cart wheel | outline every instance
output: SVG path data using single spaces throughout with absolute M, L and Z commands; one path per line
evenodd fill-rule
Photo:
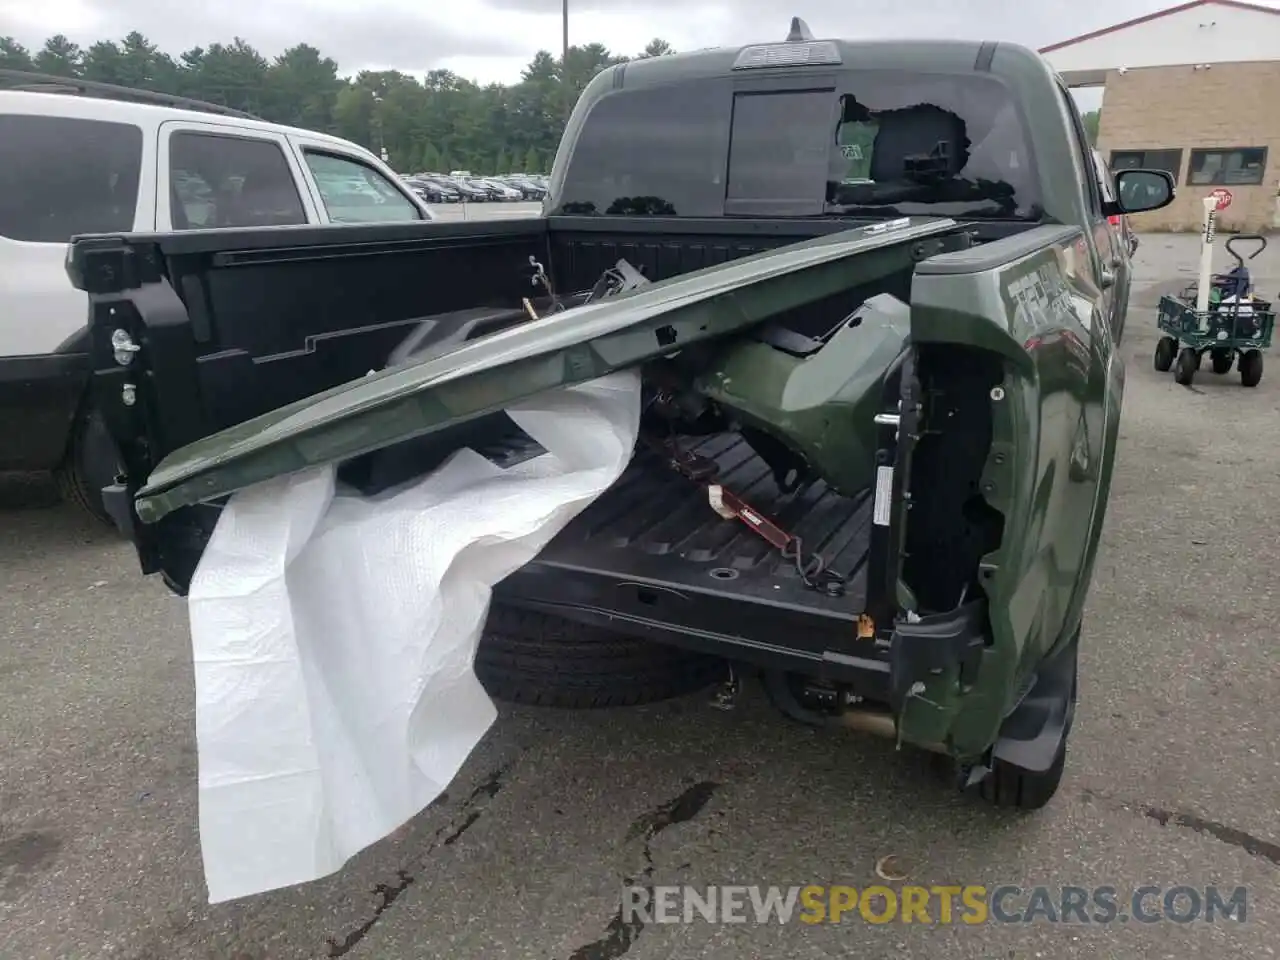
M 1185 385 L 1191 384 L 1199 364 L 1199 357 L 1194 349 L 1188 347 L 1181 349 L 1178 354 L 1175 372 L 1175 381 L 1180 384 Z
M 1177 342 L 1173 337 L 1163 336 L 1157 343 L 1154 356 L 1154 369 L 1160 372 L 1168 372 L 1172 367 L 1177 351 Z
M 1238 368 L 1240 373 L 1242 385 L 1246 387 L 1256 387 L 1262 378 L 1263 370 L 1263 358 L 1261 352 L 1255 349 L 1246 351 L 1240 357 Z
M 1230 372 L 1234 359 L 1232 351 L 1214 350 L 1211 354 L 1212 371 L 1216 374 L 1222 375 Z

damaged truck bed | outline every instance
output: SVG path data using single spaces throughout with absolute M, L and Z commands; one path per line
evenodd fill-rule
M 617 683 L 643 685 L 656 663 L 701 682 L 708 654 L 759 669 L 775 702 L 795 718 L 877 731 L 955 757 L 960 781 L 999 803 L 1038 808 L 1058 789 L 1074 709 L 1080 624 L 1107 502 L 1124 381 L 1116 343 L 1128 297 L 1129 262 L 1106 217 L 1139 210 L 1103 197 L 1079 115 L 1061 82 L 1035 52 L 998 43 L 816 41 L 797 25 L 787 42 L 657 59 L 607 69 L 589 85 L 565 131 L 543 217 L 523 221 L 232 230 L 77 239 L 68 264 L 74 282 L 90 293 L 95 407 L 120 451 L 119 481 L 103 490 L 104 507 L 135 542 L 143 568 L 184 592 L 229 493 L 318 464 L 340 463 L 339 479 L 368 494 L 421 475 L 463 445 L 503 465 L 538 453 L 502 411 L 525 397 L 636 368 L 643 376 L 642 442 L 623 476 L 494 593 L 489 657 L 522 664 L 504 683 L 569 684 L 591 642 L 618 659 Z M 1119 174 L 1144 188 L 1113 191 L 1156 209 L 1173 198 L 1168 174 L 1130 169 Z M 618 152 L 643 131 L 649 148 Z
M 626 622 L 666 640 L 679 635 L 708 652 L 725 655 L 741 644 L 754 648 L 735 654 L 758 660 L 771 649 L 766 637 L 786 638 L 773 651 L 785 660 L 801 655 L 820 661 L 827 653 L 851 647 L 866 607 L 868 566 L 872 536 L 872 497 L 869 490 L 845 497 L 817 479 L 787 493 L 780 490 L 771 468 L 738 434 L 726 433 L 692 441 L 686 451 L 717 465 L 717 479 L 800 543 L 807 556 L 788 555 L 740 520 L 716 514 L 709 503 L 706 487 L 673 470 L 663 454 L 643 448 L 623 478 L 565 529 L 537 559 L 498 588 L 507 600 L 554 612 L 595 610 L 602 622 Z M 821 571 L 805 569 L 814 557 L 821 559 Z
M 184 592 L 217 512 L 208 503 L 273 476 L 328 462 L 341 462 L 344 482 L 369 494 L 422 475 L 462 443 L 505 465 L 538 453 L 500 411 L 522 398 L 642 363 L 646 372 L 645 443 L 620 481 L 563 532 L 534 562 L 499 586 L 502 602 L 630 626 L 659 638 L 761 662 L 805 657 L 858 670 L 867 665 L 854 649 L 874 634 L 875 612 L 891 620 L 885 568 L 873 564 L 875 450 L 886 427 L 875 416 L 897 408 L 910 328 L 909 310 L 887 290 L 906 296 L 913 268 L 922 258 L 969 247 L 971 238 L 950 219 L 902 219 L 818 237 L 651 284 L 623 259 L 606 273 L 593 293 L 541 299 L 556 312 L 534 321 L 518 310 L 461 311 L 420 320 L 379 371 L 272 410 L 185 446 L 158 463 L 140 491 L 121 486 L 106 492 L 108 506 L 174 588 Z M 165 280 L 146 265 L 163 262 L 165 241 L 148 250 L 138 238 L 81 242 L 77 268 L 89 275 L 111 261 L 145 285 Z M 439 343 L 428 334 L 479 319 L 505 327 L 459 343 Z M 880 537 L 888 535 L 890 486 L 880 484 Z M 734 628 L 743 619 L 754 623 L 751 633 L 788 638 L 773 645 Z M 883 663 L 875 662 L 874 693 L 885 695 Z M 146 456 L 154 445 L 123 445 L 126 456 Z M 628 275 L 639 279 L 612 289 L 609 282 Z M 872 603 L 869 576 L 881 579 Z

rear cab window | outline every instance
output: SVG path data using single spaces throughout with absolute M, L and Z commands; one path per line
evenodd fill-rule
M 144 143 L 142 129 L 132 124 L 67 117 L 0 114 L 0 235 L 11 240 L 39 243 L 65 243 L 77 234 L 127 232 L 134 228 Z
M 841 69 L 802 77 L 714 77 L 609 92 L 592 106 L 575 141 L 553 213 L 574 215 L 647 215 L 680 217 L 853 215 L 858 216 L 932 215 L 1035 221 L 1043 215 L 1034 160 L 1015 94 L 994 76 L 976 73 L 923 74 L 912 71 Z
M 169 170 L 170 216 L 174 230 L 298 225 L 307 223 L 307 215 L 290 164 L 278 141 L 245 135 L 187 130 L 176 130 L 169 136 Z
M 352 157 L 305 147 L 302 152 L 320 195 L 321 201 L 330 221 L 343 224 L 414 221 L 426 219 L 420 209 L 386 177 L 374 168 Z

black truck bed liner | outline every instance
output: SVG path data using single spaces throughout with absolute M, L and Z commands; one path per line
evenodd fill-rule
M 869 496 L 845 498 L 817 480 L 788 495 L 779 492 L 771 470 L 738 434 L 726 433 L 707 438 L 687 439 L 682 449 L 715 460 L 720 468 L 717 481 L 803 541 L 806 551 L 816 551 L 850 581 L 843 597 L 829 597 L 804 585 L 795 564 L 739 520 L 724 519 L 710 507 L 705 489 L 669 467 L 657 453 L 642 448 L 623 477 L 567 527 L 540 557 L 540 562 L 573 567 L 586 560 L 619 576 L 643 578 L 654 573 L 663 583 L 687 590 L 729 593 L 745 600 L 822 607 L 841 619 L 855 619 L 861 611 L 871 507 Z
M 788 494 L 781 493 L 768 466 L 737 433 L 682 439 L 682 449 L 718 462 L 718 482 L 801 540 L 805 554 L 820 552 L 830 568 L 846 577 L 844 594 L 834 597 L 805 584 L 795 564 L 739 520 L 724 519 L 711 508 L 705 488 L 674 470 L 658 453 L 642 446 L 621 478 L 561 532 L 534 561 L 498 586 L 499 600 L 561 612 L 600 613 L 616 628 L 626 621 L 655 637 L 698 646 L 697 639 L 765 647 L 759 640 L 775 620 L 777 645 L 820 658 L 834 649 L 849 651 L 856 641 L 858 616 L 864 612 L 872 515 L 871 492 L 846 498 L 816 480 Z M 870 643 L 860 641 L 864 656 Z

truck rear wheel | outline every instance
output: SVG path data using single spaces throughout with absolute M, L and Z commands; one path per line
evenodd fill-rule
M 590 708 L 637 705 L 689 694 L 710 685 L 723 668 L 722 660 L 580 623 L 565 618 L 494 604 L 476 654 L 475 674 L 493 698 L 514 703 L 566 708 Z
M 1032 771 L 1017 767 L 999 760 L 995 761 L 991 771 L 980 785 L 981 797 L 995 806 L 1028 810 L 1038 810 L 1045 806 L 1055 795 L 1062 781 L 1065 769 L 1066 741 L 1065 736 L 1049 769 L 1042 771 Z
M 1058 738 L 1055 752 L 1041 770 L 1019 765 L 995 755 L 989 760 L 990 770 L 979 786 L 979 794 L 994 806 L 1032 811 L 1041 809 L 1055 796 L 1063 780 L 1068 743 L 1073 727 L 1079 688 L 1079 631 L 1077 627 L 1074 637 L 1040 663 L 1034 685 L 1022 700 L 1018 709 L 1004 721 L 1012 740 L 1005 751 L 1006 757 L 1019 756 L 1026 763 L 1038 759 L 1039 748 L 1017 750 L 1016 743 L 1020 740 L 1023 747 L 1038 744 L 1044 736 L 1056 730 Z M 999 740 L 993 754 L 1001 752 Z M 1017 715 L 1025 710 L 1021 720 Z
M 103 506 L 102 488 L 114 482 L 120 470 L 118 453 L 102 418 L 96 410 L 88 409 L 75 423 L 64 459 L 54 473 L 59 492 L 64 501 L 74 504 L 100 523 L 110 526 L 115 525 Z

